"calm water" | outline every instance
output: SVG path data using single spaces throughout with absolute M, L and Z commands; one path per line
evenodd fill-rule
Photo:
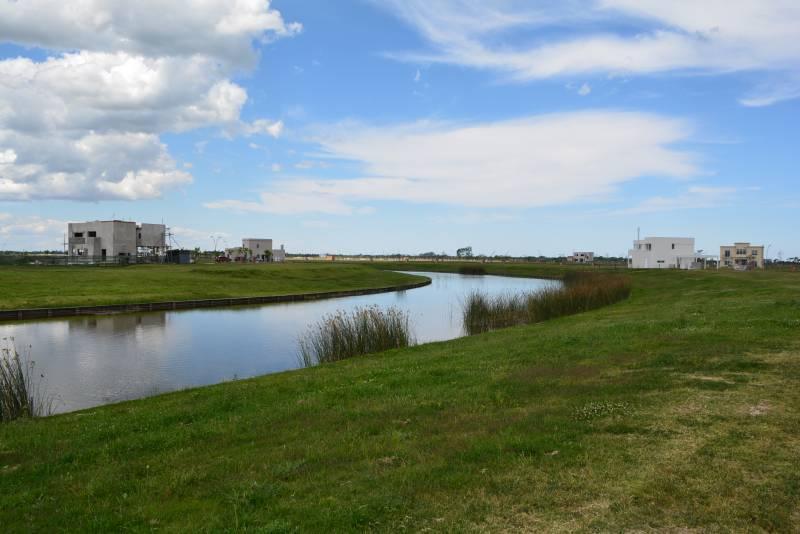
M 310 325 L 329 313 L 368 305 L 396 306 L 409 312 L 414 333 L 419 342 L 453 339 L 462 335 L 460 311 L 465 296 L 477 288 L 491 294 L 522 290 L 535 290 L 553 282 L 532 279 L 428 273 L 415 273 L 430 277 L 433 282 L 430 286 L 399 292 L 298 303 L 70 318 L 0 324 L 0 338 L 14 337 L 17 349 L 25 353 L 29 345 L 37 374 L 44 374 L 43 387 L 56 398 L 56 411 L 63 412 L 185 388 L 297 368 L 298 339 Z

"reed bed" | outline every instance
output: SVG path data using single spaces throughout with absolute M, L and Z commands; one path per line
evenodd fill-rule
M 416 343 L 411 331 L 408 313 L 393 306 L 385 310 L 375 306 L 363 308 L 357 308 L 349 313 L 342 311 L 327 316 L 309 327 L 307 334 L 299 340 L 300 354 L 300 361 L 306 367 L 396 348 L 406 347 Z
M 15 348 L 11 346 L 0 349 L 0 423 L 6 422 L 25 417 L 36 417 L 49 415 L 52 404 L 41 391 L 39 381 L 34 378 L 34 362 L 28 358 L 21 357 Z
M 490 296 L 480 292 L 474 292 L 467 297 L 463 307 L 463 327 L 467 335 L 477 334 L 500 328 L 539 322 L 562 316 L 579 313 L 602 307 L 628 298 L 631 290 L 630 280 L 624 276 L 595 273 L 570 273 L 564 278 L 563 285 L 547 287 L 538 291 L 504 295 Z
M 486 269 L 482 266 L 478 265 L 463 265 L 458 268 L 458 273 L 462 275 L 486 275 L 487 273 Z

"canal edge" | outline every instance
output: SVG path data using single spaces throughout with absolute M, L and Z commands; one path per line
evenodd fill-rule
M 426 280 L 409 284 L 375 288 L 279 295 L 225 298 L 219 299 L 203 299 L 176 301 L 168 301 L 145 303 L 48 308 L 39 308 L 8 310 L 0 310 L 0 322 L 33 319 L 93 315 L 105 315 L 141 312 L 179 310 L 261 304 L 298 302 L 377 294 L 414 289 L 428 286 L 433 282 L 429 277 Z

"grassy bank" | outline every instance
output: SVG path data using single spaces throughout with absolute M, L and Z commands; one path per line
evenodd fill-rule
M 184 265 L 144 265 L 124 267 L 0 267 L 0 309 L 41 308 L 65 306 L 84 306 L 241 297 L 376 288 L 408 283 L 417 279 L 401 274 L 376 270 L 367 266 L 338 264 L 293 264 L 238 264 Z
M 317 367 L 33 421 L 19 421 L 0 427 L 0 522 L 6 530 L 212 530 L 258 528 L 269 531 L 435 530 L 523 531 L 669 529 L 790 531 L 800 523 L 800 278 L 794 273 L 665 272 L 634 272 L 631 298 L 598 310 L 443 343 L 419 346 Z

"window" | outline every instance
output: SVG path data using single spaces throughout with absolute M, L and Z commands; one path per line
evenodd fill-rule
M 646 243 L 646 250 L 650 251 L 651 249 L 652 251 L 652 244 L 648 243 L 647 245 Z
M 672 248 L 674 251 L 675 247 L 675 243 L 672 243 L 671 249 Z
M 747 254 L 747 250 L 745 249 L 737 249 L 736 252 L 737 255 L 745 255 Z
M 89 231 L 88 233 L 88 237 L 96 237 L 96 231 Z
M 731 256 L 731 251 L 730 249 L 726 249 L 724 252 L 724 257 L 726 257 L 726 258 Z
M 74 235 L 75 238 L 82 238 L 83 236 L 83 232 L 75 232 Z
M 757 257 L 758 255 L 758 249 L 753 249 L 752 251 L 752 255 L 753 257 Z

